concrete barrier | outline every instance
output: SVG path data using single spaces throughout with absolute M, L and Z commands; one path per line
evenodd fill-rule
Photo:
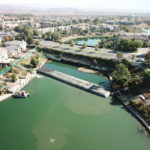
M 37 72 L 44 75 L 48 76 L 63 82 L 76 87 L 92 93 L 100 96 L 106 97 L 106 98 L 110 96 L 110 92 L 105 90 L 103 87 L 93 83 L 83 80 L 80 79 L 66 74 L 56 71 L 50 69 L 40 68 L 42 69 L 38 69 Z

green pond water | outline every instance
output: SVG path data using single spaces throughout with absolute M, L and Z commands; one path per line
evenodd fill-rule
M 0 103 L 0 150 L 150 150 L 150 138 L 144 134 L 138 132 L 138 128 L 142 128 L 138 121 L 123 109 L 121 105 L 112 102 L 111 97 L 106 99 L 86 92 L 50 78 L 42 76 L 44 77 L 33 79 L 24 89 L 30 92 L 31 96 L 26 99 L 18 99 L 10 98 Z M 75 67 L 65 65 L 61 65 L 57 63 L 53 63 L 45 66 L 45 67 L 52 66 L 61 71 L 65 70 L 77 76 L 77 75 L 85 79 L 95 81 L 97 84 L 107 80 L 97 75 L 86 74 L 89 78 L 83 74 L 75 71 Z
M 87 44 L 85 45 L 89 46 L 93 46 L 91 47 L 98 45 L 98 44 L 103 38 L 105 40 L 107 38 L 97 37 L 86 37 L 88 38 L 84 37 L 86 38 L 79 38 L 71 40 L 72 41 L 76 44 L 79 45 Z M 148 36 L 150 35 L 150 28 L 144 29 L 146 28 L 141 29 L 143 30 L 143 34 L 144 34 Z
M 77 70 L 77 67 L 65 64 L 61 64 L 56 62 L 52 62 L 52 63 L 45 64 L 44 68 L 50 68 L 54 70 L 56 70 L 69 75 L 74 76 L 78 78 L 92 82 L 97 84 L 102 85 L 107 88 L 109 88 L 109 83 L 108 79 L 104 77 L 100 74 L 99 75 L 95 74 L 90 74 L 83 72 Z
M 148 36 L 150 35 L 150 28 L 146 28 L 148 29 L 143 29 L 144 34 Z
M 98 45 L 98 44 L 101 40 L 103 38 L 99 37 L 92 37 L 88 38 L 79 38 L 71 40 L 76 44 L 79 45 L 83 45 L 84 43 L 88 46 L 94 46 Z

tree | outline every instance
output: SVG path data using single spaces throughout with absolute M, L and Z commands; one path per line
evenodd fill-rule
M 144 64 L 148 67 L 150 67 L 150 50 L 145 56 L 145 60 Z
M 12 74 L 12 81 L 15 82 L 17 81 L 17 78 L 15 74 Z
M 35 44 L 38 45 L 41 43 L 39 41 L 35 41 Z
M 125 39 L 121 39 L 118 44 L 116 48 L 117 50 L 127 52 L 132 52 L 137 51 L 138 48 L 143 47 L 143 42 L 138 40 L 134 40 L 133 38 L 133 40 Z
M 46 34 L 42 34 L 42 37 L 45 41 L 46 39 Z
M 33 31 L 30 29 L 25 29 L 24 31 L 24 35 L 28 37 L 33 36 Z
M 149 43 L 146 41 L 144 41 L 143 44 L 143 48 L 149 47 Z
M 150 68 L 150 59 L 146 60 L 145 60 L 144 64 L 148 67 Z
M 24 31 L 25 27 L 21 25 L 18 26 L 14 28 L 16 29 L 13 29 L 17 32 L 22 33 Z
M 39 36 L 40 34 L 40 32 L 36 30 L 34 30 L 33 33 L 34 36 Z
M 74 24 L 78 24 L 79 22 L 75 19 L 73 19 L 72 22 Z
M 55 31 L 52 35 L 52 41 L 58 41 L 62 38 L 61 37 L 60 33 L 56 32 Z
M 140 75 L 136 75 L 133 77 L 132 78 L 129 83 L 129 87 L 130 91 L 133 91 L 131 92 L 137 94 L 140 93 L 141 89 L 140 88 L 142 84 L 142 80 Z
M 132 64 L 126 59 L 122 59 L 122 64 L 123 64 L 127 67 L 128 67 Z
M 83 33 L 88 34 L 89 33 L 89 29 L 85 29 L 84 31 L 83 29 Z
M 133 40 L 135 39 L 129 41 L 129 46 L 132 48 L 128 50 L 132 51 L 133 50 L 134 51 L 135 49 L 135 51 L 139 48 L 143 47 L 143 42 L 139 40 Z
M 19 74 L 19 72 L 15 67 L 14 69 L 11 65 L 10 70 L 10 72 L 14 74 Z
M 145 60 L 149 60 L 150 58 L 150 50 L 145 56 Z
M 15 29 L 15 31 L 20 33 L 20 34 L 16 36 L 16 40 L 24 40 L 29 44 L 33 44 L 34 42 L 33 35 L 34 33 L 32 29 L 21 25 L 19 27 L 18 25 Z
M 102 19 L 101 21 L 98 17 L 94 19 L 93 22 L 95 25 L 102 23 Z
M 0 24 L 0 30 L 3 30 L 3 26 L 4 25 Z
M 112 74 L 113 82 L 113 86 L 114 84 L 116 88 L 119 89 L 123 89 L 127 88 L 129 83 L 131 79 L 131 75 L 127 67 L 123 64 L 120 64 L 116 66 L 116 72 L 115 70 Z
M 39 60 L 37 56 L 36 57 L 34 56 L 32 57 L 31 58 L 30 62 L 33 67 L 36 68 L 39 63 Z
M 85 42 L 82 46 L 82 49 L 85 49 L 87 46 Z
M 48 40 L 52 40 L 52 33 L 49 31 L 47 32 L 46 33 L 42 35 L 43 39 Z
M 95 50 L 97 51 L 98 50 L 98 46 L 94 46 Z
M 103 38 L 99 43 L 99 45 L 98 43 L 99 48 L 104 48 L 105 44 Z
M 33 44 L 34 42 L 34 40 L 32 36 L 28 36 L 27 38 L 26 36 L 26 42 L 29 44 Z
M 144 86 L 148 87 L 149 89 L 150 87 L 150 71 L 145 71 L 143 74 L 143 82 Z
M 72 41 L 69 42 L 70 47 L 73 47 L 74 46 L 74 42 Z

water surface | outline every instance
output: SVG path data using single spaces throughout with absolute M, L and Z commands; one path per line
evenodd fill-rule
M 45 64 L 44 68 L 45 68 L 49 69 L 48 68 L 59 71 L 66 74 L 82 79 L 87 81 L 101 85 L 102 85 L 108 88 L 109 86 L 109 80 L 105 77 L 101 75 L 103 74 L 93 74 L 87 73 L 80 71 L 76 70 L 78 69 L 77 67 L 65 64 L 61 64 L 57 62 L 50 62 L 52 63 Z
M 79 38 L 72 40 L 75 44 L 80 45 L 86 44 L 88 46 L 94 46 L 98 45 L 99 41 L 100 42 L 102 38 L 98 37 L 92 37 L 90 38 Z
M 7 100 L 0 103 L 0 150 L 150 150 L 150 139 L 143 134 L 138 133 L 138 129 L 142 127 L 137 120 L 122 108 L 123 107 L 112 102 L 111 97 L 106 99 L 86 92 L 50 78 L 42 76 L 44 78 L 34 79 L 25 87 L 25 90 L 31 92 L 31 96 L 26 99 L 18 99 L 10 98 Z M 96 82 L 97 78 L 91 75 L 92 80 Z M 68 66 L 74 73 L 74 68 Z M 59 64 L 55 64 L 55 68 L 59 67 Z M 61 64 L 60 67 L 64 67 Z
M 150 28 L 146 28 L 148 29 L 143 29 L 144 34 L 148 36 L 150 35 Z

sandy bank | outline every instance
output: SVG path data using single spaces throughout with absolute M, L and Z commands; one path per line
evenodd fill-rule
M 12 94 L 4 94 L 6 95 L 1 95 L 0 98 L 0 102 L 1 102 L 6 99 L 12 96 Z
M 96 74 L 100 72 L 93 70 L 82 67 L 81 67 L 79 68 L 78 69 L 78 70 L 86 73 Z

